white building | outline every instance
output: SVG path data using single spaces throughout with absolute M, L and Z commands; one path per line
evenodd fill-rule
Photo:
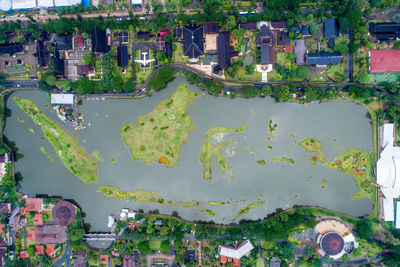
M 218 253 L 222 256 L 239 260 L 241 258 L 244 256 L 249 256 L 252 249 L 254 249 L 254 246 L 250 240 L 247 240 L 242 243 L 229 246 L 221 245 L 219 246 Z
M 15 10 L 33 9 L 48 8 L 56 7 L 69 6 L 80 4 L 81 4 L 81 0 L 0 0 L 0 11 L 9 11 L 10 9 Z
M 72 94 L 51 94 L 51 104 L 58 105 L 73 105 L 74 103 L 74 95 Z
M 394 141 L 394 124 L 384 124 L 384 126 L 380 128 L 380 142 L 382 150 L 380 157 L 377 163 L 377 182 L 380 187 L 380 190 L 383 196 L 380 198 L 381 210 L 381 215 L 385 221 L 395 221 L 395 215 L 397 215 L 397 221 L 400 221 L 400 214 L 395 212 L 395 200 L 400 197 L 400 147 L 396 147 L 393 145 Z M 395 224 L 395 228 L 400 228 L 400 224 Z

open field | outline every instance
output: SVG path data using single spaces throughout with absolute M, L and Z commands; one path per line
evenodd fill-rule
M 216 126 L 208 130 L 207 135 L 206 133 L 206 138 L 201 148 L 200 155 L 200 161 L 203 166 L 203 179 L 208 180 L 212 179 L 212 158 L 215 157 L 217 158 L 217 164 L 221 167 L 221 171 L 224 173 L 233 169 L 227 164 L 227 160 L 225 156 L 219 151 L 224 148 L 233 142 L 233 140 L 226 141 L 221 143 L 217 145 L 214 145 L 211 140 L 214 134 L 219 133 L 238 133 L 243 131 L 248 127 L 248 122 L 245 122 L 241 128 L 231 128 Z M 228 179 L 233 177 L 231 173 L 228 173 Z
M 97 169 L 98 165 L 96 160 L 90 156 L 86 150 L 78 144 L 78 139 L 73 135 L 68 133 L 48 117 L 39 109 L 35 103 L 28 99 L 22 99 L 15 97 L 13 99 L 17 104 L 26 114 L 30 116 L 34 123 L 41 126 L 43 134 L 53 147 L 61 161 L 72 173 L 86 183 L 97 182 Z
M 181 84 L 178 88 L 176 92 L 171 95 L 171 97 L 160 102 L 157 106 L 154 111 L 144 116 L 139 117 L 137 125 L 125 123 L 121 129 L 121 134 L 124 142 L 130 149 L 133 160 L 139 160 L 143 159 L 146 163 L 152 163 L 154 160 L 168 167 L 173 167 L 177 164 L 180 154 L 180 149 L 187 141 L 189 131 L 196 129 L 186 111 L 189 104 L 193 102 L 195 97 L 200 95 L 189 90 L 186 84 Z

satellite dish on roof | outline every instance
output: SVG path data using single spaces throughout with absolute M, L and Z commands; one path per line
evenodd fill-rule
M 0 0 L 0 10 L 3 11 L 9 11 L 11 8 L 12 7 L 11 0 Z

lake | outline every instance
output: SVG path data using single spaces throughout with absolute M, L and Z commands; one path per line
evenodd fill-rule
M 349 102 L 333 102 L 304 105 L 293 103 L 275 103 L 273 98 L 234 99 L 204 95 L 197 98 L 188 108 L 188 113 L 197 129 L 190 131 L 188 141 L 181 149 L 181 155 L 177 167 L 171 169 L 157 163 L 146 164 L 142 161 L 133 161 L 128 148 L 122 141 L 120 130 L 124 122 L 137 122 L 138 117 L 152 111 L 158 103 L 175 91 L 179 84 L 187 81 L 183 78 L 177 78 L 164 90 L 144 99 L 131 99 L 96 101 L 84 101 L 79 110 L 84 114 L 87 128 L 77 131 L 60 121 L 50 107 L 50 100 L 45 92 L 29 91 L 13 93 L 7 103 L 12 115 L 7 119 L 4 133 L 10 141 L 15 141 L 23 157 L 16 162 L 16 171 L 23 174 L 20 192 L 31 195 L 44 194 L 61 196 L 66 199 L 74 199 L 86 214 L 85 222 L 91 224 L 91 231 L 107 231 L 107 215 L 117 213 L 123 208 L 151 210 L 159 209 L 160 213 L 169 214 L 176 209 L 182 218 L 190 220 L 213 220 L 219 223 L 230 223 L 239 209 L 255 201 L 266 200 L 266 204 L 256 207 L 236 220 L 262 218 L 280 208 L 285 209 L 296 205 L 316 205 L 355 216 L 364 215 L 372 211 L 372 203 L 367 199 L 353 200 L 351 195 L 357 191 L 356 183 L 351 176 L 321 165 L 312 166 L 307 152 L 296 143 L 312 136 L 322 142 L 324 152 L 330 161 L 347 148 L 353 146 L 372 153 L 372 125 L 363 106 Z M 49 143 L 43 136 L 41 129 L 12 101 L 12 96 L 31 99 L 52 119 L 79 138 L 79 142 L 90 154 L 96 149 L 104 159 L 103 163 L 99 162 L 98 183 L 86 185 L 66 169 Z M 229 180 L 222 174 L 217 163 L 213 163 L 213 182 L 201 179 L 203 168 L 199 161 L 200 148 L 204 141 L 207 130 L 217 125 L 238 128 L 247 120 L 248 128 L 241 133 L 230 133 L 225 140 L 234 139 L 238 142 L 229 152 L 228 164 L 233 167 L 233 179 Z M 98 186 L 116 186 L 125 191 L 134 191 L 138 189 L 162 192 L 157 196 L 176 201 L 225 201 L 232 200 L 230 204 L 219 206 L 202 205 L 190 208 L 174 207 L 152 203 L 136 203 L 131 201 L 107 198 L 95 192 Z M 266 140 L 269 133 L 268 123 L 270 119 L 277 124 L 273 140 Z M 275 157 L 294 158 L 295 165 L 284 162 L 270 162 Z M 39 149 L 42 145 L 57 163 L 52 163 Z M 213 218 L 199 210 L 210 209 L 217 213 Z M 189 85 L 190 90 L 201 92 L 197 86 Z M 258 165 L 257 160 L 266 160 L 265 166 Z M 18 121 L 18 117 L 24 118 L 25 122 Z M 325 178 L 326 186 L 321 186 Z M 28 128 L 34 129 L 34 135 Z

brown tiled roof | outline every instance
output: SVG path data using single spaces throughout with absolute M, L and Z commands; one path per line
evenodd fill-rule
M 77 251 L 79 252 L 76 252 L 72 255 L 76 258 L 73 261 L 73 266 L 76 267 L 86 267 L 86 259 L 87 255 L 86 253 L 82 251 Z
M 52 256 L 53 258 L 52 253 L 54 253 L 55 249 L 55 245 L 53 244 L 49 244 L 47 245 L 46 246 L 46 252 L 47 256 L 51 258 Z
M 38 213 L 36 213 L 33 218 L 33 224 L 39 226 L 43 225 L 42 214 Z
M 100 264 L 108 264 L 109 263 L 109 259 L 108 255 L 100 255 Z
M 35 254 L 38 255 L 43 255 L 44 253 L 44 246 L 42 245 L 36 245 L 35 248 Z
M 40 212 L 42 209 L 42 199 L 40 198 L 27 198 L 26 200 L 25 209 L 27 212 L 31 211 L 35 211 Z
M 35 229 L 28 229 L 28 240 L 35 240 Z
M 66 227 L 64 226 L 44 226 L 40 227 L 36 227 L 36 242 L 39 244 L 48 244 L 65 243 L 67 240 Z
M 52 216 L 53 220 L 59 224 L 59 225 L 64 226 L 70 225 L 74 220 L 74 218 L 76 214 L 76 207 L 71 203 L 67 201 L 61 200 L 53 207 L 52 212 Z
M 29 254 L 25 251 L 20 251 L 20 257 L 23 258 L 29 258 Z
M 135 266 L 133 264 L 133 260 L 134 260 L 133 256 L 125 255 L 123 257 L 123 261 L 122 266 L 125 267 L 131 267 Z

